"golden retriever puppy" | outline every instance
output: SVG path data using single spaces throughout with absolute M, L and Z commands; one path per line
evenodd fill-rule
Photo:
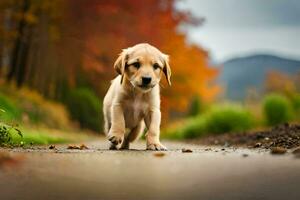
M 166 77 L 168 84 L 171 85 L 170 79 L 171 73 L 168 56 L 159 51 L 158 49 L 146 43 L 142 43 L 123 50 L 115 62 L 114 67 L 119 74 L 112 82 L 110 87 L 104 99 L 103 106 L 105 125 L 105 132 L 110 142 L 110 149 L 118 149 L 119 143 L 121 149 L 129 149 L 129 143 L 134 141 L 144 130 L 144 124 L 146 125 L 147 131 L 146 135 L 147 147 L 148 150 L 167 150 L 166 147 L 161 144 L 159 139 L 161 118 L 160 105 L 160 91 L 159 82 L 163 73 Z

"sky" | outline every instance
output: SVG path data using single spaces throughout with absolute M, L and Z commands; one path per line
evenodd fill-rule
M 221 62 L 234 57 L 254 54 L 259 53 L 267 53 L 300 60 L 300 0 L 181 0 L 176 4 L 179 9 L 191 10 L 192 14 L 198 17 L 204 17 L 205 21 L 203 25 L 198 27 L 186 27 L 185 30 L 188 35 L 188 39 L 192 42 L 199 44 L 210 52 L 212 59 L 217 62 Z

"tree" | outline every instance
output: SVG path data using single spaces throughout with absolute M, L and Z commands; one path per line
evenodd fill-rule
M 198 46 L 188 44 L 186 40 L 186 35 L 178 31 L 179 26 L 186 24 L 197 25 L 197 20 L 187 12 L 180 11 L 176 9 L 174 0 L 157 0 L 137 1 L 131 0 L 117 1 L 91 0 L 88 5 L 79 0 L 75 0 L 71 12 L 74 14 L 73 19 L 80 19 L 79 24 L 83 25 L 83 33 L 82 37 L 85 42 L 83 57 L 83 67 L 88 74 L 92 85 L 98 89 L 98 93 L 102 95 L 106 92 L 109 82 L 108 80 L 112 78 L 114 74 L 112 65 L 118 54 L 122 49 L 140 42 L 148 42 L 159 48 L 164 52 L 170 55 L 173 74 L 172 79 L 172 87 L 167 89 L 162 90 L 162 106 L 165 116 L 172 110 L 186 111 L 189 101 L 196 95 L 198 95 L 205 101 L 212 100 L 219 90 L 218 87 L 209 82 L 218 74 L 217 70 L 209 67 L 208 62 L 209 57 L 207 52 Z M 99 86 L 99 80 L 106 82 Z
M 209 54 L 199 46 L 187 43 L 185 33 L 179 31 L 180 27 L 184 25 L 199 26 L 202 20 L 194 18 L 189 12 L 178 10 L 175 6 L 176 0 L 148 0 L 144 1 L 128 0 L 91 0 L 87 1 L 79 0 L 42 0 L 22 0 L 16 1 L 4 0 L 3 8 L 10 11 L 12 17 L 8 21 L 11 25 L 9 30 L 4 28 L 4 32 L 12 32 L 10 39 L 6 39 L 10 54 L 10 65 L 7 79 L 15 82 L 19 86 L 25 85 L 37 90 L 45 96 L 62 100 L 69 90 L 75 87 L 91 87 L 102 98 L 115 74 L 112 66 L 121 50 L 137 43 L 148 42 L 170 55 L 170 63 L 172 70 L 172 88 L 162 89 L 162 107 L 165 120 L 171 110 L 183 112 L 187 110 L 190 101 L 194 96 L 198 96 L 204 101 L 211 101 L 218 92 L 219 88 L 211 82 L 217 75 L 217 70 L 208 65 Z

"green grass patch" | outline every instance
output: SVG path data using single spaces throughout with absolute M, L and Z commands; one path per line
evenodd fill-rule
M 86 141 L 93 140 L 99 137 L 84 131 L 66 131 L 62 130 L 50 129 L 42 127 L 19 127 L 16 129 L 21 130 L 21 136 L 16 130 L 12 130 L 8 133 L 10 134 L 0 135 L 0 146 L 19 146 L 42 145 L 55 144 L 68 143 L 73 143 Z M 6 126 L 10 127 L 7 124 Z
M 55 144 L 71 142 L 71 139 L 66 137 L 60 136 L 51 135 L 49 132 L 45 131 L 35 130 L 25 129 L 22 133 L 23 137 L 18 137 L 18 135 L 14 134 L 12 136 L 12 142 L 11 140 L 12 145 L 40 145 Z
M 219 134 L 231 132 L 238 132 L 248 130 L 253 127 L 254 123 L 254 120 L 252 115 L 245 109 L 240 106 L 234 105 L 227 105 L 223 106 L 218 106 L 214 108 L 207 114 L 206 119 L 206 132 L 215 134 Z
M 240 106 L 234 105 L 220 105 L 214 107 L 205 113 L 192 118 L 190 118 L 172 127 L 166 129 L 162 131 L 164 137 L 172 139 L 188 139 L 195 138 L 210 134 L 218 134 L 243 131 L 251 129 L 254 125 L 255 121 L 252 115 L 247 110 Z
M 20 108 L 19 108 L 7 97 L 0 93 L 0 116 L 1 120 L 6 121 L 19 120 L 21 116 L 21 112 Z
M 197 117 L 187 119 L 179 124 L 174 126 L 175 127 L 168 128 L 164 130 L 162 136 L 166 138 L 172 139 L 176 139 L 180 140 L 181 139 L 190 139 L 202 136 L 206 134 L 206 120 L 205 118 L 201 116 L 197 116 Z

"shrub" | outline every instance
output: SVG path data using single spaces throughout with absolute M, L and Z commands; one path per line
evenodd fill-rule
M 193 119 L 190 119 L 187 123 L 182 129 L 182 133 L 181 133 L 183 138 L 191 139 L 194 138 L 201 136 L 206 133 L 206 121 L 204 117 L 200 116 L 197 117 Z
M 8 145 L 12 144 L 12 140 L 13 134 L 18 134 L 19 137 L 23 137 L 21 131 L 18 129 L 12 126 L 9 126 L 5 124 L 0 123 L 0 146 L 7 145 Z
M 289 100 L 285 97 L 281 95 L 277 94 L 270 94 L 265 97 L 263 103 L 263 110 L 266 121 L 268 125 L 275 125 L 289 121 L 292 117 L 291 106 Z
M 66 109 L 62 104 L 45 99 L 45 98 L 38 93 L 29 89 L 23 88 L 14 94 L 15 98 L 18 99 L 18 104 L 21 109 L 23 114 L 22 116 L 23 120 L 28 120 L 32 123 L 39 124 L 43 124 L 48 127 L 55 128 L 67 128 L 71 127 L 69 118 L 69 114 Z
M 100 131 L 102 126 L 102 105 L 97 97 L 94 93 L 94 92 L 86 88 L 78 88 L 80 89 L 75 89 L 70 92 L 67 98 L 67 102 L 66 103 L 71 115 L 73 119 L 77 120 L 82 128 L 87 128 L 96 131 Z
M 300 112 L 300 94 L 295 94 L 291 97 L 291 101 L 293 109 L 295 112 L 295 113 L 299 114 L 296 116 L 299 116 Z
M 202 109 L 203 109 L 202 106 L 202 102 L 199 96 L 196 96 L 192 99 L 188 113 L 189 116 L 196 116 L 201 113 Z
M 0 114 L 0 118 L 5 121 L 9 121 L 19 119 L 21 115 L 21 111 L 20 110 L 10 99 L 5 96 L 1 94 L 0 95 L 0 107 L 1 111 Z
M 52 101 L 45 98 L 42 95 L 35 91 L 25 87 L 18 89 L 12 86 L 4 85 L 0 85 L 0 92 L 1 90 L 0 99 L 0 108 L 6 112 L 0 112 L 0 118 L 5 121 L 9 122 L 13 121 L 20 122 L 21 120 L 25 123 L 42 124 L 50 128 L 54 128 L 67 129 L 71 128 L 69 117 L 69 113 L 63 104 Z
M 253 127 L 254 123 L 254 120 L 252 115 L 246 110 L 241 107 L 232 105 L 224 105 L 226 106 L 221 106 L 213 108 L 207 115 L 206 120 L 206 130 L 208 133 L 221 134 L 219 133 L 235 132 L 244 131 L 249 129 Z
M 204 117 L 200 116 L 196 116 L 198 117 L 188 119 L 179 125 L 176 126 L 163 131 L 164 133 L 163 135 L 169 138 L 174 139 L 189 139 L 196 138 L 204 134 L 205 134 L 205 121 Z
M 194 138 L 202 136 L 206 134 L 217 134 L 231 132 L 235 132 L 244 131 L 252 128 L 254 124 L 254 120 L 252 115 L 246 110 L 241 107 L 232 105 L 224 105 L 222 106 L 218 106 L 203 114 L 186 120 L 185 122 L 174 128 L 166 131 L 166 135 L 171 138 L 179 139 L 190 138 Z

